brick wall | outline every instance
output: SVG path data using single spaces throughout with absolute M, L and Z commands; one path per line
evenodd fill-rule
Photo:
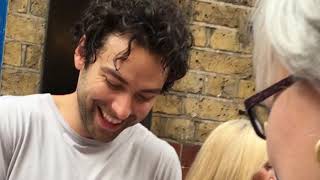
M 167 95 L 159 97 L 153 111 L 153 118 L 152 131 L 160 137 L 166 139 L 176 150 L 180 158 L 183 169 L 185 175 L 202 143 L 211 131 L 220 124 L 225 121 L 243 116 L 243 99 L 251 95 L 254 91 L 254 84 L 252 80 L 252 66 L 251 57 L 252 45 L 247 30 L 248 19 L 254 3 L 252 0 L 179 0 L 179 2 L 189 14 L 191 27 L 195 39 L 190 58 L 190 65 L 191 69 L 185 78 L 178 82 L 174 87 Z
M 179 81 L 167 95 L 159 97 L 153 110 L 152 131 L 160 137 L 168 141 L 176 150 L 181 160 L 184 174 L 186 173 L 202 143 L 210 132 L 222 122 L 242 116 L 243 106 L 243 99 L 253 93 L 255 87 L 252 81 L 251 46 L 250 39 L 246 33 L 246 24 L 254 0 L 177 0 L 189 16 L 190 24 L 195 39 L 190 59 L 190 70 L 186 77 Z M 4 64 L 2 70 L 0 94 L 30 94 L 38 91 L 41 69 L 41 62 L 44 43 L 48 0 L 9 0 L 9 11 L 7 23 L 4 57 Z
M 44 43 L 47 11 L 49 0 L 9 0 L 7 22 L 4 51 L 3 63 L 1 73 L 0 90 L 0 94 L 22 95 L 34 93 L 38 92 L 40 80 L 41 66 L 41 62 Z

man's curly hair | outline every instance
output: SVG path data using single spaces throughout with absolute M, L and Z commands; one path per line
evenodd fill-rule
M 183 77 L 186 73 L 188 69 L 188 59 L 189 51 L 191 47 L 193 39 L 188 27 L 187 19 L 174 0 L 99 0 L 91 3 L 87 10 L 84 13 L 80 21 L 76 23 L 73 29 L 74 41 L 78 44 L 83 36 L 84 38 L 84 44 L 81 50 L 82 54 L 85 58 L 85 67 L 95 62 L 97 55 L 103 46 L 108 36 L 113 33 L 117 33 L 129 36 L 129 42 L 127 50 L 120 55 L 122 56 L 117 56 L 115 60 L 126 60 L 130 54 L 131 48 L 131 44 L 134 42 L 140 46 L 147 49 L 151 52 L 160 56 L 162 65 L 168 72 L 168 77 L 161 91 L 168 91 L 173 85 L 175 81 Z

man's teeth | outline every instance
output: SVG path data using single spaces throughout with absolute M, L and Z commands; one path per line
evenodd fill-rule
M 103 118 L 107 121 L 114 124 L 119 124 L 123 121 L 113 118 L 106 113 L 107 112 L 102 111 L 103 117 Z

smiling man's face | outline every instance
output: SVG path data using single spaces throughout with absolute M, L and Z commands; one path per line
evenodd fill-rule
M 84 66 L 84 57 L 82 57 L 78 46 L 75 53 L 75 67 L 80 70 L 79 78 L 77 88 L 77 96 L 82 125 L 87 132 L 85 133 L 87 137 L 105 142 L 111 141 L 119 135 L 124 129 L 133 125 L 143 120 L 151 109 L 155 101 L 155 97 L 160 94 L 162 88 L 166 80 L 166 73 L 163 69 L 160 58 L 134 43 L 132 43 L 131 52 L 127 60 L 121 61 L 117 61 L 117 70 L 115 69 L 114 58 L 128 47 L 128 37 L 122 36 L 110 35 L 101 51 L 99 53 L 95 62 L 86 68 Z

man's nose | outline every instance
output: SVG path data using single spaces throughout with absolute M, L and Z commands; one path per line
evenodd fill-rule
M 124 120 L 128 118 L 132 112 L 132 99 L 130 95 L 126 95 L 126 94 L 124 95 L 118 95 L 118 97 L 116 97 L 112 103 L 112 111 L 116 113 L 115 116 L 120 120 Z

